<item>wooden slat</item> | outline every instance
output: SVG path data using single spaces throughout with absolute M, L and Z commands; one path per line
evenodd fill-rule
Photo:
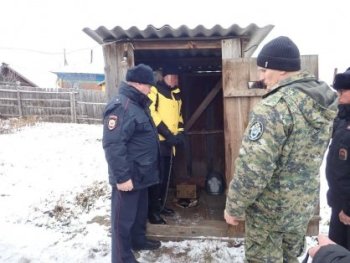
M 306 70 L 308 71 L 317 77 L 318 77 L 319 73 L 318 66 L 318 56 L 316 55 L 304 55 L 306 56 L 301 56 L 301 68 L 302 70 Z
M 200 225 L 196 224 L 186 225 L 169 225 L 171 224 L 163 225 L 156 225 L 148 224 L 147 229 L 147 235 L 153 237 L 166 239 L 173 240 L 186 239 L 190 239 L 203 236 L 220 237 L 228 237 L 228 232 L 229 228 L 225 221 L 211 220 L 201 221 Z
M 221 44 L 222 54 L 222 58 L 223 60 L 242 57 L 242 49 L 241 40 L 237 38 L 238 39 L 228 39 L 222 40 Z
M 248 90 L 248 83 L 250 80 L 250 59 L 248 58 L 242 58 L 240 59 L 236 59 L 232 60 L 228 59 L 223 61 L 224 63 L 225 71 L 223 74 L 224 81 L 223 92 L 224 90 L 223 96 L 225 97 L 229 94 L 234 92 L 237 90 Z

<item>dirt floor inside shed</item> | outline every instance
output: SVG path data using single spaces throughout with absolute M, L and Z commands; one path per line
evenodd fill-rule
M 158 225 L 148 224 L 148 235 L 159 239 L 168 240 L 196 239 L 199 237 L 207 236 L 214 239 L 217 238 L 227 237 L 229 231 L 229 227 L 224 220 L 223 214 L 225 203 L 225 195 L 209 195 L 203 190 L 199 192 L 198 204 L 196 206 L 184 208 L 179 206 L 177 202 L 178 200 L 175 196 L 175 191 L 172 189 L 169 193 L 168 201 L 166 206 L 173 209 L 175 212 L 175 216 L 163 216 L 168 223 L 165 225 Z

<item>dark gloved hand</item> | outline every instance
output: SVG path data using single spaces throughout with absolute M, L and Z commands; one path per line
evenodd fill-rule
M 169 145 L 173 146 L 180 145 L 184 144 L 185 137 L 183 133 L 178 133 L 180 134 L 168 136 L 167 140 L 166 138 L 166 143 Z
M 170 135 L 166 138 L 165 143 L 168 144 L 170 146 L 174 146 L 178 144 L 179 142 L 179 138 L 175 135 Z
M 177 140 L 177 145 L 184 144 L 185 138 L 185 134 L 182 132 L 181 132 L 176 135 L 175 136 Z

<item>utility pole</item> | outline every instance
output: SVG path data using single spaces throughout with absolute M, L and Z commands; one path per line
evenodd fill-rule
M 64 66 L 67 66 L 68 64 L 66 57 L 66 49 L 64 49 Z

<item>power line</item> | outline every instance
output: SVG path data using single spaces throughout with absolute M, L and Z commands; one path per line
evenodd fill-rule
M 79 52 L 88 50 L 92 50 L 100 46 L 98 45 L 95 46 L 90 48 L 82 48 L 69 51 L 55 52 L 44 51 L 40 50 L 24 48 L 10 47 L 0 47 L 0 50 L 9 50 L 20 51 L 36 53 L 40 54 L 49 55 L 57 55 L 70 54 Z

